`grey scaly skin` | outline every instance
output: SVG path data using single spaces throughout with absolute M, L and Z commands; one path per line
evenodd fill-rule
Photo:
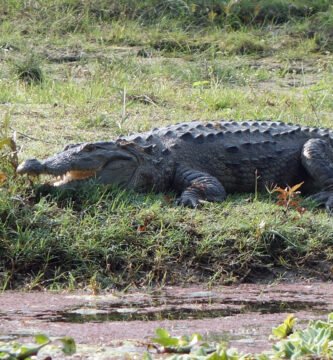
M 328 211 L 333 210 L 333 130 L 313 128 L 268 121 L 217 121 L 205 123 L 197 122 L 182 123 L 152 130 L 147 132 L 119 138 L 113 141 L 69 145 L 61 152 L 42 161 L 34 159 L 23 162 L 17 169 L 17 173 L 33 175 L 48 174 L 62 177 L 54 186 L 75 188 L 75 184 L 94 177 L 98 183 L 112 184 L 142 192 L 154 191 L 159 192 L 176 191 L 179 195 L 178 204 L 195 207 L 202 201 L 223 201 L 227 193 L 242 192 L 254 192 L 256 181 L 259 190 L 269 186 L 277 185 L 282 186 L 293 185 L 304 181 L 303 191 L 314 193 L 313 199 L 325 205 Z

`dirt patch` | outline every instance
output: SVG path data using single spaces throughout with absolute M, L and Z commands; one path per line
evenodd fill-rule
M 169 287 L 159 291 L 143 291 L 127 293 L 107 293 L 95 296 L 84 293 L 43 293 L 39 292 L 29 293 L 7 292 L 1 295 L 0 320 L 0 338 L 20 338 L 30 336 L 38 332 L 43 332 L 52 337 L 68 335 L 74 337 L 78 345 L 79 358 L 93 358 L 91 354 L 96 354 L 97 359 L 121 357 L 125 354 L 135 354 L 144 352 L 157 327 L 164 327 L 174 335 L 180 335 L 198 332 L 205 336 L 209 341 L 224 341 L 246 352 L 256 352 L 270 349 L 271 345 L 268 340 L 271 328 L 284 320 L 288 313 L 293 313 L 302 321 L 326 317 L 327 313 L 333 311 L 333 288 L 331 283 L 299 283 L 297 284 L 263 285 L 244 284 L 239 286 L 217 287 L 208 290 L 201 286 L 185 288 Z

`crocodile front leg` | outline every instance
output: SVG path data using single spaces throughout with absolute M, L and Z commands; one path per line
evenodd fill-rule
M 226 196 L 225 190 L 221 183 L 214 177 L 207 173 L 198 171 L 190 168 L 178 167 L 175 174 L 174 181 L 174 187 L 181 192 L 176 204 L 194 208 L 198 206 L 202 201 L 219 202 L 225 200 Z
M 304 145 L 302 151 L 302 164 L 313 179 L 314 181 L 314 186 L 323 190 L 318 193 L 313 195 L 309 198 L 319 203 L 319 205 L 324 205 L 329 214 L 333 215 L 333 149 L 329 142 L 321 139 L 309 139 Z

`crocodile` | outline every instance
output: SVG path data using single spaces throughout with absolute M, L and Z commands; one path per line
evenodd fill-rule
M 67 145 L 64 150 L 42 161 L 35 159 L 26 160 L 17 169 L 17 173 L 34 175 L 47 174 L 57 177 L 51 185 L 62 188 L 73 187 L 77 184 L 90 179 L 102 184 L 111 184 L 141 192 L 164 192 L 173 191 L 178 194 L 177 204 L 194 207 L 205 201 L 218 202 L 225 200 L 227 193 L 244 192 L 253 192 L 255 188 L 259 190 L 276 185 L 283 187 L 304 182 L 302 192 L 313 193 L 312 198 L 332 212 L 333 206 L 333 130 L 308 127 L 274 121 L 218 121 L 206 122 L 195 121 L 181 123 L 127 136 L 121 136 L 112 141 L 94 142 Z

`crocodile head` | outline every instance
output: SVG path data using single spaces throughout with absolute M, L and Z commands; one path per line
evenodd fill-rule
M 44 160 L 30 159 L 20 164 L 17 170 L 17 174 L 40 175 L 51 175 L 55 178 L 51 185 L 59 187 L 66 187 L 75 185 L 79 181 L 84 181 L 90 179 L 94 179 L 98 182 L 104 184 L 113 184 L 121 187 L 130 188 L 140 191 L 152 190 L 158 181 L 159 173 L 156 169 L 151 154 L 151 147 L 143 147 L 131 142 L 120 140 L 115 142 L 107 142 L 87 143 L 71 145 L 66 146 L 64 150 Z

